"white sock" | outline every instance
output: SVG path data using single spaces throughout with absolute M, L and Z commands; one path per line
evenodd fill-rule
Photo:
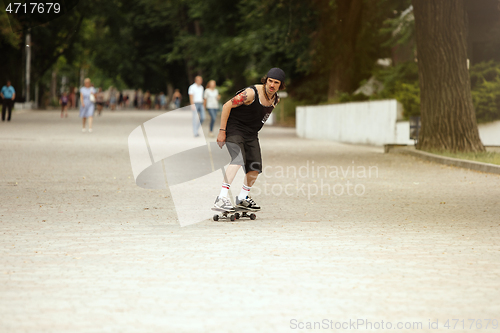
M 228 192 L 230 187 L 230 184 L 224 183 L 222 183 L 222 186 L 221 191 L 219 197 L 226 197 L 228 196 Z
M 243 184 L 240 194 L 238 195 L 238 199 L 241 200 L 246 199 L 251 189 L 251 187 L 244 185 Z

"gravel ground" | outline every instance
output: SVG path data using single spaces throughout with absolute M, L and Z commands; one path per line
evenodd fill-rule
M 180 228 L 168 190 L 146 190 L 134 185 L 126 139 L 132 130 L 160 112 L 107 111 L 95 120 L 94 133 L 82 133 L 76 111 L 67 119 L 60 119 L 58 111 L 16 111 L 10 123 L 0 122 L 0 332 L 206 332 L 387 331 L 408 332 L 497 332 L 487 319 L 500 320 L 500 176 L 440 165 L 397 154 L 383 154 L 383 148 L 298 139 L 293 129 L 265 127 L 260 135 L 265 171 L 252 190 L 255 201 L 263 207 L 256 221 L 212 222 L 207 210 L 207 221 Z M 315 330 L 298 329 L 317 322 Z M 438 323 L 439 329 L 429 329 L 429 321 Z M 238 192 L 241 185 L 239 178 L 232 186 Z M 443 327 L 449 318 L 450 329 Z

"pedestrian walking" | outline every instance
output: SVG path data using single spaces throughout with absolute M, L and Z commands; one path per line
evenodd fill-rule
M 127 108 L 129 105 L 129 98 L 128 94 L 125 94 L 124 97 L 123 101 L 124 105 L 124 108 Z
M 166 95 L 162 92 L 161 92 L 159 96 L 160 109 L 166 109 L 167 101 Z
M 68 115 L 68 110 L 69 98 L 67 92 L 63 92 L 60 98 L 59 102 L 61 106 L 61 114 L 60 116 L 61 118 L 66 117 L 67 119 Z
M 138 90 L 136 90 L 134 94 L 133 105 L 134 108 L 138 109 L 138 100 L 139 102 Z
M 86 131 L 85 124 L 86 126 L 86 120 L 88 119 L 89 132 L 92 132 L 92 123 L 94 112 L 95 106 L 94 104 L 96 100 L 95 97 L 95 89 L 91 85 L 91 81 L 88 77 L 84 81 L 84 87 L 80 87 L 80 112 L 79 116 L 82 118 L 83 124 L 82 132 Z
M 76 96 L 75 87 L 71 86 L 69 92 L 69 108 L 76 108 Z
M 96 97 L 96 105 L 98 113 L 99 117 L 100 116 L 103 109 L 105 100 L 104 96 L 104 92 L 103 92 L 101 87 L 100 87 L 95 95 Z
M 204 105 L 208 112 L 210 116 L 209 137 L 213 137 L 213 129 L 219 107 L 219 101 L 221 96 L 216 88 L 216 83 L 214 80 L 210 80 L 208 83 L 206 88 L 204 92 Z
M 112 89 L 111 87 L 110 91 L 110 95 L 109 104 L 111 111 L 114 111 L 116 107 L 117 100 L 116 96 L 116 92 L 113 87 Z
M 227 196 L 229 188 L 242 164 L 246 173 L 241 193 L 235 199 L 236 208 L 245 211 L 257 211 L 261 208 L 249 195 L 251 188 L 262 170 L 261 150 L 258 137 L 258 133 L 279 101 L 277 91 L 285 89 L 285 74 L 280 68 L 272 68 L 261 80 L 262 84 L 251 86 L 240 91 L 229 101 L 225 103 L 222 110 L 221 121 L 217 142 L 221 148 L 226 144 L 232 160 L 226 171 L 221 191 L 214 204 L 213 210 L 229 212 L 234 212 L 235 210 Z
M 144 102 L 145 104 L 144 109 L 149 110 L 151 109 L 151 105 L 152 103 L 151 99 L 151 95 L 149 91 L 150 90 L 147 90 L 144 97 Z
M 143 106 L 145 101 L 144 99 L 144 95 L 142 89 L 139 89 L 138 105 L 138 109 L 142 110 L 143 108 Z
M 11 81 L 7 79 L 6 85 L 2 87 L 2 88 L 0 92 L 0 96 L 3 100 L 2 107 L 2 121 L 5 121 L 6 111 L 7 113 L 7 121 L 11 121 L 11 115 L 16 95 L 14 87 L 11 85 Z
M 182 94 L 181 94 L 179 89 L 175 89 L 174 93 L 172 97 L 173 102 L 175 106 L 176 109 L 180 108 L 180 106 L 182 98 Z
M 161 109 L 161 92 L 160 94 L 156 94 L 154 97 L 154 99 L 155 109 L 157 110 Z
M 123 93 L 121 92 L 119 92 L 118 105 L 119 107 L 123 107 L 123 101 L 124 101 L 123 97 Z
M 204 89 L 202 85 L 203 80 L 201 76 L 196 76 L 195 81 L 189 88 L 188 92 L 190 101 L 191 108 L 193 112 L 193 132 L 195 137 L 199 136 L 198 131 L 205 118 L 205 113 L 203 105 L 204 100 L 203 97 Z

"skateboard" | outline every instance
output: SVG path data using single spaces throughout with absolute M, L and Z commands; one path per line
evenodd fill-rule
M 242 208 L 237 208 L 236 207 L 234 211 L 230 211 L 214 208 L 211 209 L 215 211 L 222 213 L 220 214 L 216 214 L 212 217 L 214 221 L 218 221 L 221 219 L 228 219 L 231 221 L 235 221 L 236 219 L 245 218 L 250 218 L 251 220 L 255 220 L 257 216 L 253 213 L 248 213 L 253 211 L 251 210 L 250 210 Z

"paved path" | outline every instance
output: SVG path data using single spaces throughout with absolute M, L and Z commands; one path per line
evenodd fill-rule
M 449 331 L 443 328 L 446 319 L 463 319 L 467 329 L 450 330 L 456 332 L 494 332 L 499 330 L 485 329 L 485 319 L 500 319 L 500 177 L 421 161 L 412 157 L 381 153 L 383 149 L 297 139 L 291 129 L 265 127 L 261 136 L 266 171 L 253 190 L 256 201 L 265 207 L 256 220 L 227 223 L 204 222 L 183 228 L 179 228 L 168 191 L 141 189 L 134 184 L 128 155 L 127 136 L 133 129 L 160 112 L 107 112 L 95 121 L 94 133 L 80 133 L 80 121 L 74 111 L 68 119 L 60 119 L 57 111 L 14 113 L 12 122 L 0 124 L 0 332 L 279 332 L 298 331 L 298 325 L 325 320 L 331 323 L 362 319 L 373 323 L 422 322 L 422 329 L 392 330 L 399 332 L 426 332 Z M 483 329 L 468 329 L 471 318 L 483 320 Z M 440 330 L 429 330 L 429 320 L 439 320 Z M 320 176 L 312 174 L 313 166 L 322 166 Z M 315 186 L 323 185 L 323 193 L 314 194 Z M 337 192 L 327 194 L 327 184 Z M 303 174 L 293 176 L 293 167 Z

